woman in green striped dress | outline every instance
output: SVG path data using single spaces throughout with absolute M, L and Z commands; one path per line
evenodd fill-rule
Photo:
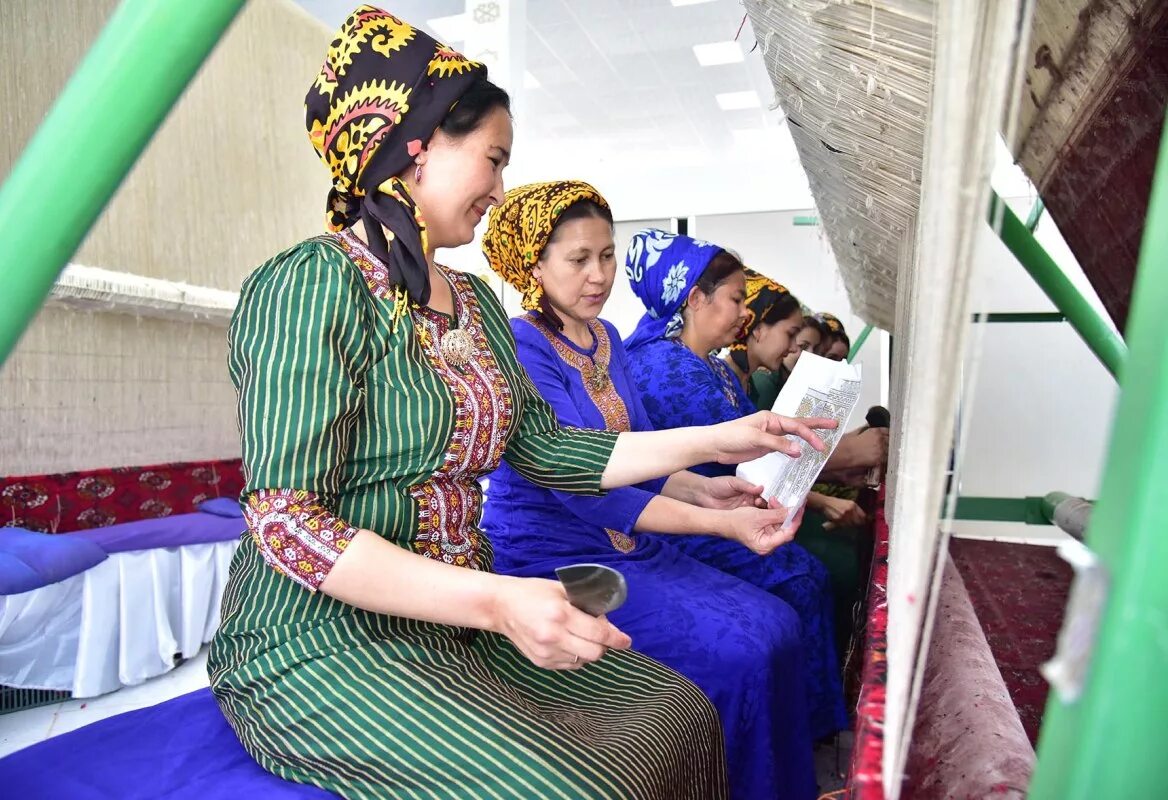
M 386 13 L 364 5 L 345 21 L 307 98 L 309 136 L 334 176 L 328 214 L 333 233 L 305 241 L 265 263 L 246 280 L 230 332 L 230 371 L 238 392 L 246 483 L 243 499 L 250 535 L 235 557 L 209 662 L 213 692 L 245 748 L 265 769 L 290 780 L 322 787 L 348 798 L 717 798 L 726 794 L 721 732 L 714 710 L 699 690 L 676 673 L 629 650 L 630 639 L 606 621 L 574 609 L 558 582 L 493 575 L 491 545 L 477 527 L 482 499 L 476 480 L 505 460 L 538 485 L 594 494 L 713 459 L 734 462 L 786 447 L 784 431 L 816 441 L 805 427 L 769 414 L 711 429 L 624 434 L 561 429 L 517 362 L 506 315 L 486 284 L 436 265 L 433 249 L 467 244 L 483 211 L 499 201 L 512 138 L 507 95 L 486 80 L 485 69 Z

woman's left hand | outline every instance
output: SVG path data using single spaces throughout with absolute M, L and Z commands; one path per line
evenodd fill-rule
M 723 536 L 739 542 L 758 555 L 765 556 L 770 554 L 778 547 L 792 540 L 798 527 L 800 518 L 793 519 L 787 526 L 787 511 L 772 500 L 767 508 L 742 507 L 727 512 Z
M 717 510 L 729 510 L 745 506 L 767 508 L 767 502 L 761 498 L 763 487 L 754 485 L 736 476 L 719 476 L 705 479 L 696 493 L 695 504 L 705 508 Z
M 797 436 L 819 451 L 826 449 L 823 442 L 813 433 L 813 429 L 828 430 L 836 428 L 838 424 L 835 420 L 824 418 L 795 419 L 778 415 L 768 411 L 761 411 L 747 417 L 710 426 L 706 429 L 711 437 L 716 462 L 724 464 L 735 464 L 749 461 L 772 452 L 779 452 L 796 458 L 803 452 L 801 444 L 786 438 L 787 434 Z

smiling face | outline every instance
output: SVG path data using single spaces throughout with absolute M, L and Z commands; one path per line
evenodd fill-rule
M 426 223 L 430 247 L 447 248 L 460 246 L 473 241 L 475 228 L 490 207 L 501 203 L 504 193 L 502 173 L 509 162 L 513 138 L 512 122 L 507 109 L 496 107 L 486 114 L 478 126 L 464 136 L 452 137 L 440 129 L 435 132 L 427 146 L 415 159 L 415 164 L 421 167 L 421 181 L 415 181 L 415 168 L 411 165 L 404 177 Z
M 815 352 L 821 341 L 821 334 L 815 327 L 805 326 L 799 331 L 794 340 L 794 349 L 788 354 L 783 363 L 788 371 L 793 370 L 801 354 L 806 351 Z
M 561 221 L 556 227 L 533 272 L 536 278 L 542 282 L 544 294 L 554 310 L 561 318 L 586 323 L 598 317 L 611 292 L 616 272 L 615 248 L 611 223 L 601 217 L 588 216 Z
M 796 337 L 802 326 L 803 314 L 798 308 L 786 318 L 772 324 L 759 324 L 747 339 L 747 347 L 751 362 L 772 371 L 776 371 L 787 356 L 794 351 Z

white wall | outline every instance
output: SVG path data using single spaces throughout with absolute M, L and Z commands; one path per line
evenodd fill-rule
M 979 331 L 974 332 L 971 354 L 966 359 L 966 381 L 974 380 L 974 395 L 962 404 L 969 428 L 959 478 L 960 495 L 1017 498 L 1061 491 L 1090 498 L 1096 498 L 1106 459 L 1118 389 L 1116 382 L 1067 323 L 991 323 L 981 326 L 980 358 L 975 357 Z M 1056 309 L 991 230 L 983 226 L 975 249 L 974 308 L 989 312 L 1050 312 Z M 1054 527 L 958 520 L 952 527 L 955 535 L 1053 545 L 1066 537 Z M 1107 315 L 1050 218 L 1044 218 L 1035 236 L 1098 310 Z M 1026 213 L 1024 201 L 1014 210 L 1022 216 Z
M 1068 323 L 993 323 L 984 325 L 980 372 L 976 377 L 975 394 L 963 411 L 971 417 L 960 490 L 964 495 L 1012 497 L 1041 495 L 1057 490 L 1094 498 L 1097 494 L 1108 442 L 1118 386 Z M 1048 312 L 1056 309 L 986 225 L 977 240 L 975 272 L 977 306 L 992 312 Z M 1059 258 L 1067 274 L 1078 281 L 1083 275 L 1072 259 Z M 1087 284 L 1088 297 L 1097 299 Z

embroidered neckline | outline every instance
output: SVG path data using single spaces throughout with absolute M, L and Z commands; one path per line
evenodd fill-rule
M 584 355 L 556 332 L 552 331 L 540 318 L 531 315 L 519 318 L 535 328 L 548 340 L 559 357 L 570 367 L 578 371 L 587 394 L 604 419 L 606 431 L 631 431 L 631 422 L 627 407 L 616 388 L 610 373 L 612 346 L 607 330 L 599 320 L 590 320 L 589 327 L 596 344 L 593 355 Z

